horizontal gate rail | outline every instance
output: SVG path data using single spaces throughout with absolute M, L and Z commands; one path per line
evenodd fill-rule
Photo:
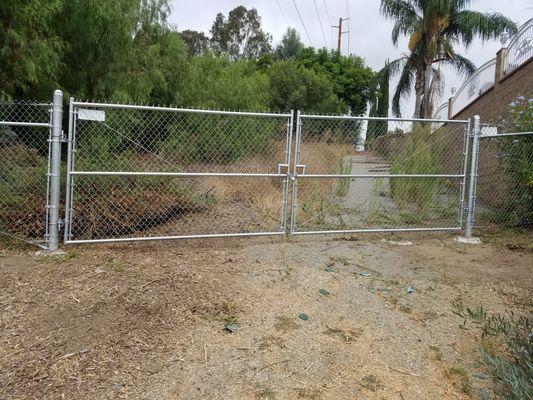
M 377 178 L 441 178 L 462 178 L 465 176 L 462 174 L 415 174 L 411 175 L 407 174 L 366 174 L 368 175 L 354 174 L 303 174 L 298 176 L 298 178 Z
M 4 126 L 23 127 L 37 127 L 50 128 L 52 124 L 48 123 L 27 122 L 11 121 L 0 121 L 0 126 Z
M 295 231 L 291 233 L 294 235 L 322 234 L 335 234 L 358 233 L 369 233 L 392 232 L 421 232 L 444 231 L 459 231 L 463 228 L 455 226 L 456 227 L 448 227 L 426 228 L 379 228 L 357 229 L 335 230 L 319 230 L 299 231 Z
M 201 109 L 181 108 L 157 106 L 130 105 L 128 104 L 104 103 L 99 103 L 78 101 L 72 101 L 73 106 L 88 107 L 113 109 L 132 110 L 158 111 L 165 112 L 195 113 L 199 114 L 226 115 L 264 117 L 291 117 L 293 113 L 284 113 L 250 112 L 241 111 L 219 110 Z
M 159 236 L 143 237 L 114 238 L 110 239 L 84 239 L 66 240 L 64 244 L 77 244 L 100 243 L 126 242 L 139 241 L 154 241 L 186 239 L 199 239 L 239 237 L 249 237 L 272 236 L 284 236 L 286 233 L 279 231 L 275 231 L 273 232 L 261 232 L 239 233 L 208 234 L 190 235 Z
M 133 171 L 71 171 L 70 175 L 87 176 L 159 176 L 192 177 L 196 176 L 201 177 L 201 176 L 210 177 L 286 177 L 286 174 L 276 173 L 224 173 L 218 172 L 210 173 L 188 172 L 155 172 Z
M 452 120 L 448 119 L 431 119 L 409 118 L 381 117 L 369 117 L 355 116 L 343 115 L 339 116 L 331 115 L 320 115 L 306 114 L 302 114 L 299 116 L 303 119 L 313 119 L 336 120 L 371 121 L 378 121 L 401 122 L 416 122 L 429 123 L 452 124 L 464 124 L 470 122 L 467 120 L 462 120 L 456 119 Z

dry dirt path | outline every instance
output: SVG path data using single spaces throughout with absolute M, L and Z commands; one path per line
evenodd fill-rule
M 453 300 L 460 299 L 469 304 L 479 304 L 480 298 L 487 309 L 504 311 L 506 302 L 520 302 L 527 298 L 532 286 L 531 275 L 517 287 L 512 280 L 494 282 L 503 271 L 523 278 L 529 267 L 513 265 L 510 259 L 497 266 L 487 261 L 495 250 L 475 248 L 470 253 L 448 239 L 403 248 L 387 242 L 313 241 L 293 243 L 258 244 L 244 248 L 229 256 L 238 267 L 228 291 L 231 299 L 222 318 L 204 322 L 185 342 L 183 360 L 177 369 L 160 377 L 164 390 L 151 393 L 147 398 L 156 399 L 445 399 L 468 398 L 464 391 L 476 397 L 479 389 L 491 383 L 475 377 L 476 350 L 471 339 L 460 326 L 461 320 L 450 311 Z M 241 328 L 232 334 L 224 329 L 224 319 L 236 319 Z M 448 372 L 452 366 L 469 371 L 459 379 Z M 307 322 L 298 317 L 301 313 L 309 315 Z M 168 386 L 179 376 L 180 383 Z M 513 287 L 512 300 L 506 293 Z
M 338 240 L 331 237 L 299 238 L 291 243 L 272 239 L 200 241 L 75 247 L 62 257 L 46 258 L 36 256 L 32 250 L 0 250 L 0 399 L 140 399 L 149 400 L 202 399 L 468 399 L 466 392 L 476 398 L 481 388 L 492 386 L 485 372 L 479 370 L 475 331 L 460 329 L 461 319 L 452 313 L 452 302 L 460 298 L 466 305 L 482 305 L 489 311 L 530 312 L 533 286 L 531 238 L 498 239 L 495 243 L 469 247 L 455 243 L 451 237 L 440 234 L 438 238 L 412 237 L 413 246 L 399 246 L 375 236 Z M 233 319 L 241 326 L 234 334 L 224 329 L 224 323 Z M 306 322 L 298 317 L 300 313 L 308 314 Z M 465 374 L 451 374 L 451 367 Z

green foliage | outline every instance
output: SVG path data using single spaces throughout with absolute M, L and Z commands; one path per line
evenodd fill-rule
M 327 113 L 339 113 L 346 107 L 334 93 L 333 84 L 326 77 L 319 75 L 312 70 L 308 69 L 294 61 L 281 61 L 273 64 L 268 71 L 271 92 L 270 105 L 271 109 L 278 111 L 301 110 L 310 113 L 316 112 Z
M 192 58 L 189 64 L 186 82 L 184 89 L 184 104 L 191 107 L 232 110 L 266 111 L 268 107 L 269 82 L 267 76 L 256 69 L 253 63 L 244 61 L 231 62 L 223 58 L 208 55 Z
M 361 57 L 351 55 L 349 56 L 342 56 L 338 51 L 323 49 L 316 50 L 310 47 L 302 50 L 298 61 L 305 67 L 314 71 L 319 75 L 324 77 L 332 83 L 334 92 L 346 105 L 350 113 L 354 115 L 363 115 L 367 108 L 367 103 L 369 99 L 369 93 L 368 88 L 374 75 L 371 69 L 365 66 L 364 61 Z
M 202 55 L 209 51 L 209 38 L 202 32 L 197 31 L 193 30 L 184 30 L 179 33 L 182 40 L 186 43 L 190 56 L 195 56 Z
M 280 44 L 276 47 L 275 55 L 277 59 L 286 61 L 291 59 L 294 60 L 298 58 L 304 48 L 304 45 L 301 40 L 299 33 L 293 28 L 289 27 L 286 32 L 283 36 Z
M 249 10 L 241 5 L 230 11 L 227 20 L 222 13 L 218 13 L 211 29 L 211 46 L 215 54 L 227 57 L 231 60 L 244 59 L 254 59 L 266 53 L 269 53 L 271 49 L 271 35 L 263 31 L 261 25 L 261 19 L 255 8 Z
M 511 195 L 506 197 L 505 201 L 502 205 L 503 211 L 500 215 L 502 222 L 510 226 L 531 226 L 533 222 L 533 135 L 515 136 L 497 138 L 498 155 L 504 169 Z M 509 106 L 509 117 L 506 123 L 508 131 L 517 132 L 527 132 L 533 130 L 533 99 L 529 99 L 519 95 Z
M 48 88 L 57 83 L 55 79 L 61 65 L 61 57 L 64 45 L 53 28 L 53 23 L 62 5 L 62 0 L 9 0 L 0 2 L 0 100 L 12 97 L 39 97 L 45 94 L 49 95 Z
M 372 105 L 369 116 L 372 117 L 388 117 L 389 101 L 389 83 L 390 77 L 388 73 L 382 73 L 375 76 L 373 81 L 375 88 L 371 86 L 371 90 L 373 94 L 370 100 Z M 371 120 L 368 123 L 366 138 L 367 145 L 371 144 L 376 137 L 386 134 L 388 125 L 387 121 Z
M 438 131 L 430 133 L 430 125 L 425 125 L 415 124 L 412 131 L 408 137 L 404 146 L 396 152 L 391 154 L 391 166 L 390 170 L 391 174 L 437 174 L 440 169 L 440 153 L 441 149 L 435 144 L 435 137 L 438 136 Z M 401 209 L 412 205 L 416 206 L 418 212 L 422 214 L 428 211 L 434 200 L 441 188 L 442 181 L 434 178 L 395 178 L 390 180 L 390 186 L 393 199 L 399 207 Z
M 468 320 L 481 332 L 481 339 L 490 338 L 495 338 L 501 346 L 500 351 L 487 348 L 482 349 L 485 363 L 490 369 L 497 383 L 496 392 L 503 398 L 513 400 L 533 399 L 533 343 L 531 317 L 526 315 L 518 316 L 512 313 L 506 315 L 498 314 L 489 314 L 480 306 L 473 309 L 465 306 L 461 301 L 455 301 L 451 310 L 457 315 L 464 319 L 465 327 Z

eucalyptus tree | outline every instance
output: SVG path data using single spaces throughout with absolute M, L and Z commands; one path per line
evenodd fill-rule
M 232 61 L 243 59 L 256 59 L 265 54 L 271 53 L 271 35 L 265 32 L 262 28 L 260 16 L 255 8 L 247 9 L 241 5 L 230 11 L 227 19 L 222 13 L 218 13 L 210 31 L 211 37 L 211 47 L 215 54 L 228 57 Z
M 432 107 L 432 100 L 431 90 L 438 87 L 437 81 L 440 76 L 439 65 L 450 65 L 462 74 L 468 75 L 475 71 L 474 63 L 455 51 L 455 45 L 462 44 L 467 48 L 477 36 L 484 41 L 494 39 L 506 31 L 515 32 L 517 27 L 511 20 L 498 13 L 484 13 L 468 9 L 472 2 L 471 0 L 381 0 L 380 10 L 383 15 L 395 21 L 392 31 L 392 41 L 396 46 L 401 35 L 409 36 L 408 52 L 398 59 L 391 62 L 380 72 L 391 75 L 399 73 L 400 78 L 393 97 L 392 110 L 395 115 L 401 115 L 401 99 L 410 95 L 414 84 L 416 98 L 414 117 L 430 118 Z

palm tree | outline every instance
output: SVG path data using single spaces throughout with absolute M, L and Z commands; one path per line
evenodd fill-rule
M 392 110 L 396 116 L 401 115 L 401 99 L 409 96 L 414 85 L 416 98 L 414 117 L 430 118 L 432 110 L 432 100 L 435 96 L 435 91 L 440 85 L 440 65 L 452 65 L 460 74 L 469 75 L 476 69 L 473 62 L 455 52 L 454 45 L 461 43 L 467 47 L 471 44 L 474 38 L 479 37 L 484 41 L 496 38 L 505 31 L 515 32 L 517 28 L 513 22 L 499 13 L 483 13 L 466 9 L 472 0 L 381 0 L 380 11 L 384 16 L 396 20 L 392 32 L 392 41 L 397 46 L 400 35 L 409 36 L 409 52 L 398 59 L 390 62 L 378 73 L 378 77 L 383 74 L 392 75 L 400 72 L 400 78 L 393 97 Z

